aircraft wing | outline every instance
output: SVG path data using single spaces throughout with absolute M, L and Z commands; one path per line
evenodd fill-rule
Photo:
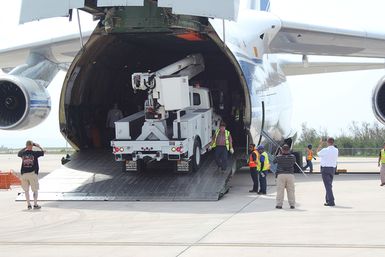
M 80 44 L 79 33 L 60 37 L 56 37 L 40 41 L 33 42 L 12 47 L 0 49 L 0 68 L 11 68 L 19 65 L 25 61 L 31 52 L 40 54 L 51 61 L 55 63 L 66 63 L 71 62 L 77 53 L 80 49 Z M 88 31 L 83 34 L 83 39 L 87 41 L 92 31 Z
M 363 58 L 345 57 L 315 56 L 284 54 L 279 54 L 279 56 L 277 59 L 280 67 L 283 71 L 285 75 L 296 75 L 315 74 L 335 72 L 354 71 L 360 70 L 383 69 L 385 68 L 385 63 L 384 59 L 376 58 Z
M 287 20 L 281 20 L 282 25 L 280 30 L 271 40 L 269 47 L 269 53 L 286 53 L 306 55 L 350 56 L 355 57 L 368 57 L 385 58 L 385 34 L 380 32 L 372 31 L 367 28 L 359 29 L 352 29 L 341 27 L 331 27 L 319 25 L 303 23 Z

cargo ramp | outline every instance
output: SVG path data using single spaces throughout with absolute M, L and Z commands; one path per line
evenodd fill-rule
M 184 174 L 177 174 L 166 163 L 163 165 L 154 165 L 144 172 L 122 172 L 122 162 L 116 162 L 113 155 L 109 152 L 105 151 L 83 151 L 74 154 L 66 165 L 52 172 L 40 180 L 39 200 L 50 201 L 48 200 L 79 201 L 87 200 L 90 201 L 212 201 L 219 200 L 229 189 L 229 181 L 235 171 L 234 154 L 232 157 L 226 171 L 217 170 L 214 158 L 213 153 L 209 153 L 203 160 L 202 165 L 198 171 L 194 173 Z M 16 200 L 24 200 L 24 194 L 20 194 Z

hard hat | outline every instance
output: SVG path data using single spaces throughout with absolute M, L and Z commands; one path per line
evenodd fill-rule
M 309 143 L 308 148 L 312 148 L 312 145 L 310 144 Z
M 263 145 L 259 145 L 257 148 L 257 150 L 264 150 L 264 146 Z

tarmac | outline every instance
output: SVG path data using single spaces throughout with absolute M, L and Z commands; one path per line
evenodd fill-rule
M 276 195 L 275 178 L 271 173 L 268 178 L 268 194 L 264 196 L 249 193 L 251 179 L 247 169 L 243 169 L 236 173 L 231 181 L 231 189 L 221 200 L 212 202 L 168 202 L 54 201 L 40 202 L 42 209 L 27 211 L 25 202 L 15 201 L 18 193 L 22 191 L 18 185 L 8 190 L 0 190 L 1 211 L 0 216 L 0 255 L 5 257 L 22 256 L 36 257 L 55 256 L 71 257 L 90 256 L 95 257 L 104 256 L 186 256 L 294 256 L 298 257 L 339 256 L 385 256 L 385 187 L 380 187 L 379 174 L 372 174 L 378 170 L 375 158 L 340 158 L 339 169 L 347 169 L 348 173 L 335 176 L 334 191 L 336 202 L 336 207 L 323 207 L 325 193 L 320 174 L 296 174 L 296 209 L 290 210 L 286 200 L 282 210 L 275 209 L 275 199 Z M 60 155 L 47 155 L 40 159 L 41 177 L 60 166 Z M 18 170 L 21 161 L 16 157 L 9 155 L 0 155 L 0 169 L 4 171 L 11 169 Z M 317 162 L 314 171 L 318 171 Z

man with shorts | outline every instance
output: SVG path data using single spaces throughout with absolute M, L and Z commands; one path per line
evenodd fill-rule
M 44 156 L 44 151 L 39 144 L 34 143 L 29 140 L 26 142 L 26 147 L 22 149 L 18 152 L 18 157 L 22 157 L 21 174 L 21 185 L 25 193 L 26 200 L 27 202 L 27 206 L 28 210 L 32 209 L 30 201 L 29 188 L 31 187 L 33 194 L 34 202 L 33 209 L 39 209 L 42 207 L 37 204 L 38 192 L 39 189 L 38 176 L 39 167 L 38 160 L 39 157 Z M 33 145 L 41 150 L 39 151 L 33 151 Z

